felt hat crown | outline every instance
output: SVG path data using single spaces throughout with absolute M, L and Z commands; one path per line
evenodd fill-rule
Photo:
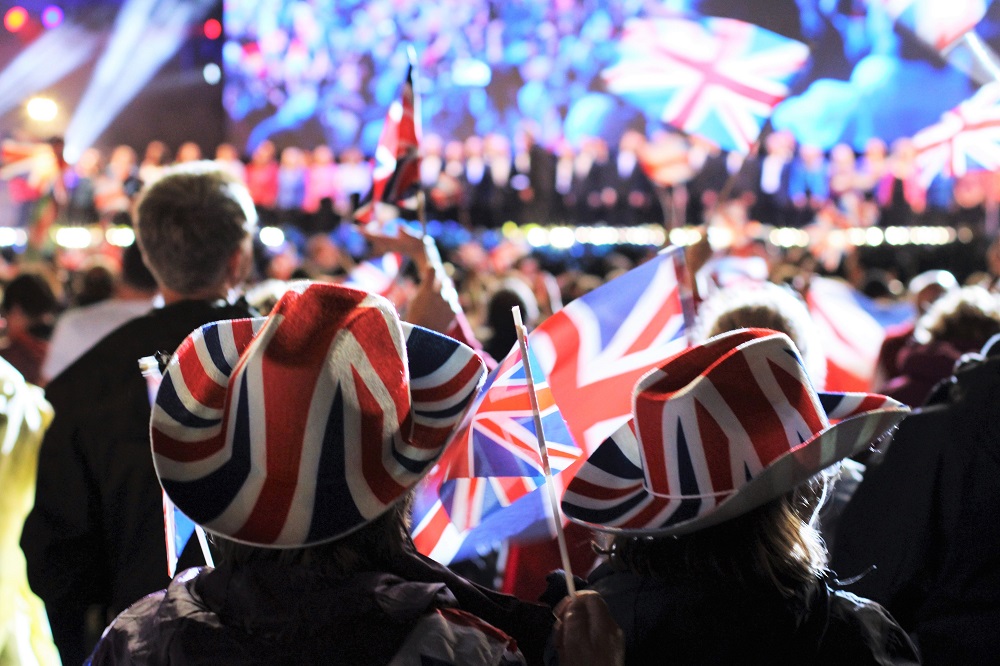
M 301 547 L 338 539 L 377 518 L 408 492 L 433 467 L 484 378 L 484 365 L 472 349 L 450 338 L 400 321 L 391 303 L 379 296 L 337 285 L 302 282 L 285 293 L 267 318 L 215 322 L 197 329 L 182 343 L 168 365 L 152 408 L 151 431 L 154 464 L 163 489 L 178 508 L 209 531 L 239 542 L 271 547 Z
M 718 336 L 679 354 L 640 378 L 633 391 L 633 418 L 596 449 L 569 484 L 562 505 L 569 519 L 602 531 L 651 534 L 683 534 L 729 520 L 786 493 L 829 466 L 865 448 L 894 427 L 910 410 L 888 397 L 871 394 L 818 394 L 812 387 L 796 348 L 786 335 L 765 329 L 745 329 Z

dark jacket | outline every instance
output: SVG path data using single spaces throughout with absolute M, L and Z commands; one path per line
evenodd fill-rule
M 552 622 L 548 608 L 522 602 L 478 588 L 420 555 L 403 557 L 392 572 L 367 572 L 337 580 L 303 568 L 264 562 L 188 571 L 177 577 L 167 590 L 150 595 L 119 616 L 96 649 L 91 662 L 96 665 L 113 664 L 385 664 L 411 643 L 414 631 L 436 629 L 420 622 L 439 609 L 457 609 L 481 619 L 489 616 L 520 633 L 516 646 L 536 652 L 533 659 L 538 662 Z M 514 647 L 503 632 L 465 616 L 440 641 L 489 645 L 496 654 L 498 642 Z M 453 663 L 456 655 L 443 662 L 444 654 L 420 652 L 424 663 Z M 456 663 L 470 663 L 468 655 Z
M 959 370 L 942 403 L 924 408 L 903 421 L 879 467 L 871 467 L 842 516 L 831 564 L 841 578 L 867 573 L 848 588 L 882 603 L 915 639 L 926 664 L 996 664 L 1000 654 L 1000 519 L 1000 418 L 996 407 L 1000 402 L 1000 358 L 993 358 Z
M 146 594 L 165 588 L 168 579 L 163 523 L 162 494 L 153 468 L 149 437 L 150 408 L 147 387 L 137 365 L 138 358 L 161 352 L 170 354 L 191 331 L 207 322 L 250 316 L 248 309 L 220 303 L 185 301 L 152 311 L 117 328 L 51 381 L 45 393 L 56 414 L 41 446 L 35 505 L 25 523 L 21 544 L 26 557 L 28 578 L 33 591 L 45 602 L 55 641 L 65 663 L 80 663 L 84 658 L 84 616 L 89 606 L 104 606 L 115 615 Z
M 797 605 L 785 600 L 773 586 L 756 590 L 738 590 L 710 579 L 676 585 L 624 572 L 617 572 L 605 563 L 591 575 L 591 588 L 601 593 L 624 634 L 626 643 L 626 664 L 768 664 L 809 665 L 916 664 L 918 655 L 904 632 L 878 604 L 829 587 L 825 581 L 819 582 L 809 600 Z

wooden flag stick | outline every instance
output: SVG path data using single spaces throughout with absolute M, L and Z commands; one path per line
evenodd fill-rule
M 534 417 L 538 447 L 540 455 L 551 509 L 568 592 L 571 598 L 576 598 L 576 590 L 571 568 L 558 498 L 556 492 L 549 462 L 540 412 L 529 360 L 526 330 L 523 324 L 519 306 L 513 306 L 512 312 L 518 337 L 530 402 Z

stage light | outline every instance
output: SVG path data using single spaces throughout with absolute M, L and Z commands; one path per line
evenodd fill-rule
M 203 79 L 210 85 L 216 85 L 221 81 L 222 75 L 221 68 L 215 63 L 207 63 L 203 69 Z
M 19 6 L 14 6 L 7 11 L 4 16 L 4 26 L 10 33 L 15 33 L 21 30 L 27 22 L 28 14 L 24 8 Z
M 204 22 L 203 29 L 205 37 L 211 40 L 216 40 L 222 35 L 222 25 L 217 19 L 211 18 Z
M 64 16 L 63 10 L 59 7 L 55 5 L 50 5 L 43 10 L 41 14 L 41 21 L 44 26 L 49 29 L 57 27 L 62 23 Z
M 60 247 L 72 249 L 84 249 L 91 246 L 93 238 L 90 230 L 82 227 L 62 227 L 57 230 L 55 236 L 55 241 Z
M 22 246 L 26 244 L 27 240 L 27 233 L 22 229 L 10 227 L 0 227 L 0 247 Z
M 26 104 L 26 111 L 30 119 L 40 122 L 48 122 L 54 120 L 58 113 L 58 106 L 54 100 L 44 97 L 35 97 L 28 100 Z
M 267 226 L 259 229 L 259 236 L 261 243 L 270 248 L 279 248 L 285 243 L 285 236 L 282 230 L 279 228 L 271 226 Z
M 133 244 L 135 240 L 135 235 L 133 230 L 129 227 L 110 227 L 105 233 L 105 238 L 108 243 L 120 247 L 127 247 Z
M 215 0 L 124 0 L 116 17 L 112 34 L 98 60 L 89 83 L 64 134 L 67 144 L 72 150 L 81 151 L 86 147 L 94 144 L 101 134 L 136 95 L 191 36 L 191 26 L 197 26 L 216 4 Z

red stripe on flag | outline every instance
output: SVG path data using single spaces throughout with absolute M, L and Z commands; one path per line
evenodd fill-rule
M 695 409 L 699 432 L 712 484 L 712 492 L 722 492 L 734 488 L 732 473 L 730 442 L 724 431 L 716 420 L 698 400 L 694 400 Z
M 433 402 L 450 398 L 455 395 L 457 391 L 466 385 L 477 373 L 481 366 L 481 362 L 476 358 L 471 358 L 461 371 L 445 383 L 434 387 L 419 389 L 413 389 L 410 394 L 415 402 Z
M 738 417 L 743 428 L 749 435 L 761 464 L 765 466 L 790 449 L 790 445 L 782 422 L 768 398 L 756 381 L 744 353 L 736 353 L 729 356 L 720 363 L 718 372 L 714 373 L 718 379 L 713 384 L 723 399 Z

